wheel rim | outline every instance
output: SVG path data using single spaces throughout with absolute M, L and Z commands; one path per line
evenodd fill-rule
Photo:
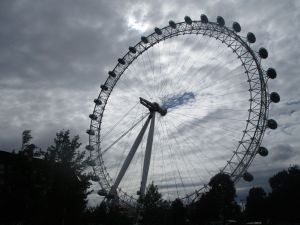
M 115 91 L 121 81 L 127 79 L 133 79 L 128 74 L 133 73 L 134 67 L 139 67 L 135 63 L 145 64 L 146 58 L 151 53 L 151 49 L 156 48 L 170 40 L 178 38 L 178 36 L 201 36 L 210 40 L 214 39 L 224 47 L 233 51 L 235 57 L 238 57 L 237 62 L 242 66 L 247 79 L 248 89 L 248 110 L 246 118 L 244 118 L 245 123 L 240 131 L 243 133 L 236 147 L 231 149 L 233 152 L 221 168 L 219 165 L 215 171 L 221 171 L 230 175 L 235 182 L 239 180 L 245 172 L 254 158 L 261 143 L 266 126 L 266 122 L 268 115 L 268 110 L 269 100 L 267 92 L 267 78 L 266 74 L 261 67 L 261 63 L 257 53 L 252 50 L 247 40 L 239 36 L 232 30 L 224 26 L 212 22 L 204 23 L 200 21 L 193 21 L 190 25 L 184 22 L 177 23 L 175 28 L 168 26 L 160 29 L 161 35 L 156 28 L 155 32 L 144 38 L 129 51 L 118 63 L 113 70 L 114 76 L 109 76 L 104 85 L 107 89 L 102 89 L 97 99 L 101 99 L 102 105 L 96 104 L 93 113 L 98 119 L 92 119 L 90 129 L 95 131 L 95 135 L 90 135 L 89 144 L 97 151 L 90 151 L 91 160 L 96 162 L 93 168 L 95 175 L 99 177 L 100 187 L 108 192 L 111 187 L 114 176 L 110 174 L 107 168 L 109 164 L 103 153 L 109 145 L 103 146 L 104 138 L 108 131 L 103 130 L 103 115 L 118 111 L 113 106 L 110 110 L 106 105 L 109 99 L 113 99 L 114 95 L 120 97 Z M 160 95 L 154 91 L 156 98 L 151 98 L 149 91 L 143 90 L 150 99 L 154 101 L 161 100 L 160 104 L 168 105 L 168 107 L 175 108 L 182 105 L 172 102 L 172 97 L 176 96 L 177 100 L 182 98 L 183 99 L 193 100 L 193 96 L 196 92 L 186 90 L 185 94 L 179 93 Z M 207 182 L 201 182 L 201 185 L 193 185 L 194 191 L 186 192 L 177 196 L 181 198 L 194 199 L 201 193 Z M 135 199 L 134 193 L 126 193 L 118 188 L 120 199 L 127 202 Z M 143 74 L 151 74 L 151 64 L 151 60 L 148 60 L 148 67 Z M 145 115 L 146 111 L 137 117 L 136 121 Z M 181 167 L 178 171 L 179 176 L 175 179 L 182 180 L 180 173 Z M 180 141 L 174 139 L 173 144 Z M 131 112 L 130 106 L 126 110 Z M 152 77 L 148 77 L 149 83 Z M 134 109 L 137 105 L 131 105 Z M 132 97 L 128 96 L 127 101 Z M 111 105 L 118 105 L 116 102 Z M 152 51 L 152 55 L 157 53 Z M 136 98 L 141 97 L 137 94 Z M 110 139 L 109 143 L 114 142 Z M 158 185 L 162 187 L 163 183 Z M 167 128 L 164 132 L 168 132 Z M 119 119 L 113 118 L 117 121 Z

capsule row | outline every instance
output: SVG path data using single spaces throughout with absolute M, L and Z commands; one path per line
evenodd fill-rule
M 264 47 L 260 48 L 258 52 L 259 56 L 263 59 L 266 59 L 268 56 L 268 52 Z M 255 43 L 256 39 L 255 35 L 251 32 L 250 31 L 247 35 L 247 39 L 249 43 Z M 238 22 L 234 22 L 233 21 L 232 28 L 237 33 L 241 31 L 241 27 L 239 23 Z M 225 21 L 223 17 L 219 16 L 217 18 L 217 22 L 220 26 L 224 26 L 225 25 Z M 207 23 L 209 22 L 208 18 L 205 14 L 201 14 L 200 18 L 202 23 Z M 185 22 L 189 25 L 191 25 L 193 21 L 192 20 L 189 16 L 185 16 L 184 18 Z M 273 71 L 270 71 L 270 76 L 268 75 L 273 80 L 276 76 L 276 72 L 273 68 L 269 68 Z M 129 48 L 129 52 L 133 54 L 137 54 L 137 50 L 134 47 L 130 46 Z M 174 21 L 170 20 L 169 24 L 171 28 L 176 29 L 177 25 Z M 149 42 L 148 38 L 142 35 L 141 40 L 144 44 L 148 44 Z M 162 35 L 162 32 L 160 28 L 156 27 L 155 26 L 154 30 L 157 35 Z M 124 65 L 126 64 L 126 62 L 123 58 L 119 58 L 118 61 L 119 64 Z M 116 78 L 116 75 L 114 71 L 109 71 L 108 73 L 110 77 Z M 109 90 L 107 89 L 109 88 L 105 85 L 101 85 L 101 89 L 105 91 Z

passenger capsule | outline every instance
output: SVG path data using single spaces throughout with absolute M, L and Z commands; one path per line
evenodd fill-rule
M 157 27 L 156 26 L 154 30 L 156 34 L 161 35 L 162 33 L 161 29 Z
M 237 22 L 233 22 L 232 27 L 235 32 L 237 32 L 237 33 L 241 31 L 241 27 L 239 23 Z
M 147 38 L 148 37 L 142 36 L 141 38 L 142 42 L 146 44 L 149 43 L 149 42 Z
M 277 77 L 277 73 L 275 69 L 271 68 L 268 68 L 267 72 L 267 76 L 271 79 L 275 79 Z
M 273 92 L 270 94 L 270 98 L 272 102 L 276 103 L 280 102 L 280 96 L 277 92 Z
M 225 21 L 223 17 L 219 16 L 217 18 L 217 22 L 220 26 L 224 26 L 225 25 Z
M 258 152 L 258 154 L 264 157 L 268 155 L 268 150 L 264 147 L 259 147 Z
M 90 114 L 89 117 L 89 118 L 93 120 L 97 120 L 98 117 L 94 114 Z
M 102 189 L 98 191 L 97 194 L 101 196 L 106 196 L 107 194 L 106 190 L 104 189 Z
M 110 71 L 108 72 L 109 76 L 114 77 L 116 77 L 116 75 L 114 71 Z
M 208 23 L 208 18 L 205 14 L 201 14 L 200 18 L 202 23 Z
M 176 29 L 176 25 L 177 26 L 175 22 L 171 20 L 170 19 L 169 24 L 173 29 Z
M 136 54 L 136 49 L 135 48 L 130 46 L 129 49 L 130 52 L 134 54 Z
M 94 99 L 94 103 L 97 105 L 101 105 L 102 103 L 103 102 L 99 99 Z
M 274 130 L 275 128 L 276 130 L 278 126 L 276 121 L 272 119 L 268 119 L 267 123 L 267 127 Z
M 89 129 L 85 132 L 90 135 L 95 135 L 95 134 L 94 130 Z
M 120 58 L 119 57 L 118 61 L 120 64 L 125 65 L 125 63 L 124 59 Z
M 101 89 L 105 91 L 109 90 L 108 89 L 108 87 L 107 86 L 103 84 L 103 85 L 100 86 Z
M 94 147 L 90 145 L 87 145 L 85 146 L 86 150 L 91 151 L 95 150 L 94 149 Z
M 256 42 L 256 38 L 254 34 L 251 32 L 250 31 L 247 35 L 247 39 L 249 43 L 255 43 Z
M 184 19 L 187 24 L 190 25 L 192 24 L 192 20 L 189 16 L 185 16 Z
M 249 182 L 253 181 L 254 177 L 253 179 L 253 175 L 248 172 L 245 172 L 243 175 L 243 179 L 248 182 Z
M 264 48 L 263 47 L 259 49 L 259 56 L 264 59 L 266 59 L 268 56 L 268 51 Z

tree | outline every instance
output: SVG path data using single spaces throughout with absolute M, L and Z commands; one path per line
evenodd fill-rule
M 133 224 L 132 218 L 129 218 L 128 213 L 128 208 L 125 207 L 120 204 L 113 204 L 109 207 L 109 211 L 107 215 L 106 224 L 109 225 L 116 225 L 114 224 L 123 225 L 129 225 Z
M 80 220 L 86 205 L 86 198 L 89 192 L 87 190 L 90 184 L 89 181 L 90 176 L 84 173 L 87 164 L 85 162 L 85 153 L 79 150 L 81 145 L 78 135 L 71 137 L 69 130 L 63 131 L 59 131 L 54 139 L 54 144 L 47 148 L 45 152 L 31 143 L 32 137 L 30 130 L 25 130 L 22 134 L 22 147 L 18 154 L 20 158 L 15 170 L 17 173 L 14 177 L 15 182 L 19 188 L 15 192 L 17 197 L 19 192 L 23 193 L 19 199 L 20 211 L 24 212 L 21 217 L 26 223 L 35 224 L 80 224 Z
M 138 203 L 140 204 L 141 208 L 141 213 L 142 219 L 141 223 L 144 224 L 159 224 L 164 220 L 163 215 L 164 217 L 163 208 L 163 202 L 162 198 L 161 193 L 158 192 L 158 187 L 152 183 L 147 187 L 146 193 L 144 196 L 140 196 L 139 200 L 138 198 Z
M 297 166 L 293 166 L 287 169 L 289 170 L 284 170 L 276 174 L 269 179 L 269 181 L 272 191 L 269 196 L 270 217 L 274 221 L 285 221 L 296 222 L 300 221 L 300 216 L 298 208 L 299 208 L 300 191 L 300 170 Z
M 248 221 L 260 221 L 264 222 L 265 221 L 267 217 L 267 213 L 266 208 L 267 208 L 266 201 L 266 193 L 263 188 L 259 187 L 254 187 L 250 189 L 249 192 L 246 202 L 246 206 L 245 211 L 246 217 Z
M 171 219 L 172 223 L 170 224 L 177 225 L 184 225 L 186 222 L 186 210 L 181 200 L 180 199 L 176 199 L 172 202 L 171 207 Z
M 79 141 L 79 137 L 78 135 L 74 136 L 71 140 L 70 136 L 70 132 L 71 131 L 67 130 L 66 131 L 62 130 L 57 133 L 55 138 L 54 139 L 54 145 L 49 146 L 44 156 L 45 160 L 46 160 L 53 163 L 58 163 L 72 169 L 77 176 L 81 176 L 83 172 L 87 165 L 83 162 L 85 158 L 85 152 L 83 151 L 79 151 L 81 144 Z
M 41 149 L 36 146 L 36 145 L 31 143 L 31 141 L 33 138 L 31 134 L 31 130 L 24 130 L 22 134 L 22 144 L 21 149 L 19 152 L 19 154 L 25 156 L 30 159 L 31 159 L 34 157 L 38 157 L 42 155 L 42 153 Z
M 200 199 L 197 203 L 198 221 L 200 223 L 206 223 L 209 221 L 213 221 L 222 220 L 224 224 L 227 219 L 237 219 L 240 215 L 240 208 L 237 204 L 234 199 L 236 194 L 236 192 L 233 181 L 231 180 L 229 175 L 223 173 L 219 173 L 210 179 L 210 183 L 209 181 L 210 190 L 202 195 Z
M 161 205 L 162 201 L 162 198 L 161 193 L 158 192 L 158 187 L 152 183 L 147 187 L 146 193 L 144 196 L 140 196 L 139 201 L 138 199 L 139 203 L 144 207 L 142 208 L 157 208 Z
M 105 201 L 102 201 L 100 205 L 96 207 L 93 211 L 94 219 L 95 221 L 93 222 L 100 223 L 105 223 L 107 215 L 107 206 Z
M 0 208 L 6 213 L 5 217 L 1 215 L 0 220 L 4 219 L 12 223 L 29 224 L 35 225 L 70 224 L 81 224 L 81 217 L 85 209 L 86 203 L 86 198 L 89 192 L 87 190 L 90 184 L 89 181 L 90 176 L 83 172 L 86 166 L 84 153 L 79 150 L 81 144 L 78 136 L 70 137 L 70 131 L 61 131 L 57 133 L 53 144 L 44 152 L 31 142 L 33 138 L 30 130 L 25 130 L 22 134 L 22 146 L 18 154 L 8 154 L 6 162 L 8 170 L 5 180 L 6 185 L 5 189 L 0 189 Z
M 233 200 L 234 202 L 234 197 L 236 196 L 236 192 L 233 181 L 231 179 L 229 175 L 222 173 L 218 173 L 218 174 L 211 178 L 211 179 L 208 185 L 211 187 L 211 192 L 215 193 L 221 199 L 219 200 L 223 202 L 221 203 L 230 204 Z
M 56 215 L 52 223 L 76 224 L 80 223 L 80 214 L 84 211 L 86 204 L 86 198 L 89 193 L 87 190 L 90 185 L 89 180 L 90 176 L 84 173 L 83 172 L 86 166 L 84 162 L 85 156 L 85 152 L 81 152 L 79 148 L 81 144 L 77 135 L 71 138 L 69 130 L 65 131 L 59 131 L 54 139 L 54 145 L 51 145 L 44 154 L 44 160 L 49 163 L 53 171 L 48 194 L 48 199 L 49 209 L 51 212 L 53 219 L 53 214 Z
M 31 130 L 24 130 L 22 134 L 22 145 L 21 150 L 25 150 L 23 149 L 29 144 L 32 139 Z

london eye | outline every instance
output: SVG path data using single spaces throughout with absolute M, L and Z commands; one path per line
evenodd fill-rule
M 201 15 L 199 20 L 193 20 L 186 15 L 183 22 L 169 21 L 168 25 L 162 28 L 155 27 L 153 33 L 141 37 L 138 43 L 129 47 L 127 53 L 117 59 L 116 64 L 109 72 L 106 80 L 100 87 L 100 92 L 94 101 L 94 110 L 89 116 L 91 120 L 88 131 L 89 143 L 86 148 L 89 153 L 89 163 L 93 176 L 93 180 L 99 189 L 98 194 L 108 199 L 116 199 L 128 203 L 134 203 L 139 196 L 144 195 L 147 185 L 153 182 L 167 201 L 177 198 L 192 202 L 205 191 L 210 178 L 220 172 L 228 174 L 235 183 L 242 179 L 250 182 L 254 176 L 247 171 L 256 156 L 263 157 L 268 156 L 268 149 L 261 144 L 266 129 L 277 129 L 276 120 L 268 117 L 269 105 L 281 101 L 277 92 L 269 92 L 268 81 L 277 77 L 276 70 L 272 68 L 263 69 L 263 60 L 268 57 L 268 51 L 262 47 L 255 47 L 256 37 L 251 31 L 241 36 L 241 25 L 237 22 L 227 27 L 223 18 L 218 15 L 216 22 L 210 21 L 206 15 Z

